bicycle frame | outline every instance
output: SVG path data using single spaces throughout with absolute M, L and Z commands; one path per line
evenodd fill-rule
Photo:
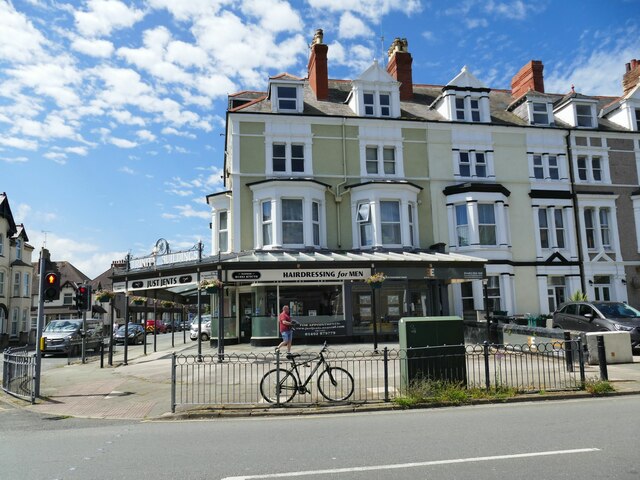
M 297 380 L 298 384 L 298 391 L 301 393 L 306 393 L 307 391 L 306 387 L 309 383 L 315 374 L 323 365 L 325 369 L 329 367 L 328 363 L 324 357 L 323 352 L 320 352 L 318 358 L 317 362 L 303 383 L 297 366 L 302 366 L 307 365 L 312 363 L 316 359 L 312 359 L 301 363 L 296 363 L 295 357 L 291 357 L 292 367 L 287 371 L 295 372 L 295 376 Z

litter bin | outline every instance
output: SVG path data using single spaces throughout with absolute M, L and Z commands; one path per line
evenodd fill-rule
M 425 379 L 443 381 L 466 385 L 466 364 L 464 338 L 464 324 L 462 318 L 455 316 L 443 317 L 419 317 L 401 318 L 399 322 L 399 348 L 407 355 L 401 355 L 400 371 L 401 375 L 401 387 L 406 388 L 414 379 Z

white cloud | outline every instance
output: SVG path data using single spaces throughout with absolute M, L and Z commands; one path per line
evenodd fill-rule
M 191 205 L 180 205 L 173 207 L 178 210 L 181 217 L 190 218 L 198 218 L 202 219 L 209 220 L 211 216 L 211 212 L 208 210 L 197 210 Z
M 78 30 L 85 36 L 93 37 L 109 35 L 113 30 L 130 27 L 142 19 L 145 15 L 143 11 L 134 8 L 130 8 L 122 2 L 117 0 L 90 0 L 87 2 L 88 10 L 73 12 Z
M 529 6 L 521 0 L 512 1 L 508 3 L 504 2 L 498 2 L 491 0 L 489 0 L 485 6 L 486 11 L 512 20 L 522 20 L 526 19 L 529 10 L 534 10 L 535 6 Z
M 71 47 L 75 50 L 88 56 L 100 58 L 106 58 L 110 57 L 114 50 L 114 46 L 110 41 L 104 40 L 93 39 L 77 38 L 71 43 Z
M 136 132 L 136 134 L 140 139 L 151 142 L 155 141 L 157 137 L 150 131 L 148 130 L 140 130 Z
M 418 12 L 422 9 L 420 0 L 308 0 L 311 7 L 320 11 L 344 12 L 349 11 L 358 13 L 365 16 L 376 23 L 378 23 L 382 17 L 393 11 L 398 11 L 410 15 Z
M 197 18 L 213 15 L 217 12 L 220 6 L 229 3 L 234 3 L 230 0 L 190 0 L 186 1 L 166 0 L 148 0 L 148 4 L 153 8 L 158 9 L 167 9 L 178 21 L 185 21 Z
M 5 146 L 25 150 L 37 150 L 39 144 L 35 141 L 29 140 L 23 138 L 8 136 L 0 136 L 0 144 Z
M 134 148 L 138 146 L 138 144 L 129 140 L 115 137 L 113 137 L 108 140 L 108 142 L 120 148 L 126 148 L 124 149 Z
M 465 18 L 464 21 L 468 29 L 480 28 L 478 27 L 484 28 L 488 27 L 489 24 L 487 20 L 483 18 Z
M 44 154 L 43 153 L 43 157 L 53 161 L 59 164 L 63 165 L 67 163 L 67 155 L 64 153 L 51 151 Z
M 302 28 L 303 23 L 297 12 L 286 2 L 278 0 L 243 0 L 241 8 L 244 13 L 258 19 L 261 27 L 272 32 L 297 31 Z
M 6 163 L 24 163 L 28 162 L 28 158 L 24 157 L 4 157 L 0 156 L 0 161 L 2 161 Z
M 10 2 L 0 2 L 0 59 L 21 63 L 25 63 L 34 61 L 45 56 L 44 49 L 47 42 L 44 37 L 23 14 L 16 11 Z
M 137 173 L 132 169 L 128 167 L 124 166 L 120 168 L 117 170 L 123 173 L 131 175 L 135 175 Z
M 350 12 L 346 12 L 340 17 L 339 30 L 339 37 L 347 39 L 370 36 L 372 35 L 372 31 L 367 27 L 365 23 Z

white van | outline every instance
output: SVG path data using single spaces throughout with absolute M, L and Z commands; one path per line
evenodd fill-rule
M 202 341 L 208 341 L 211 336 L 211 315 L 202 315 L 202 319 L 200 327 L 200 335 Z M 198 336 L 198 318 L 197 316 L 191 321 L 190 334 L 190 339 L 193 341 L 197 340 Z

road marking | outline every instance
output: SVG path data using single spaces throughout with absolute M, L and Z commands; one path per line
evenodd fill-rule
M 333 469 L 290 472 L 257 475 L 226 477 L 221 480 L 248 480 L 278 478 L 318 475 L 324 475 L 341 473 L 360 472 L 421 467 L 440 465 L 466 463 L 499 460 L 538 457 L 542 456 L 563 455 L 601 451 L 597 448 L 584 448 L 582 449 L 562 450 L 516 454 L 466 458 L 420 462 L 416 462 L 400 464 L 355 467 L 339 468 Z

